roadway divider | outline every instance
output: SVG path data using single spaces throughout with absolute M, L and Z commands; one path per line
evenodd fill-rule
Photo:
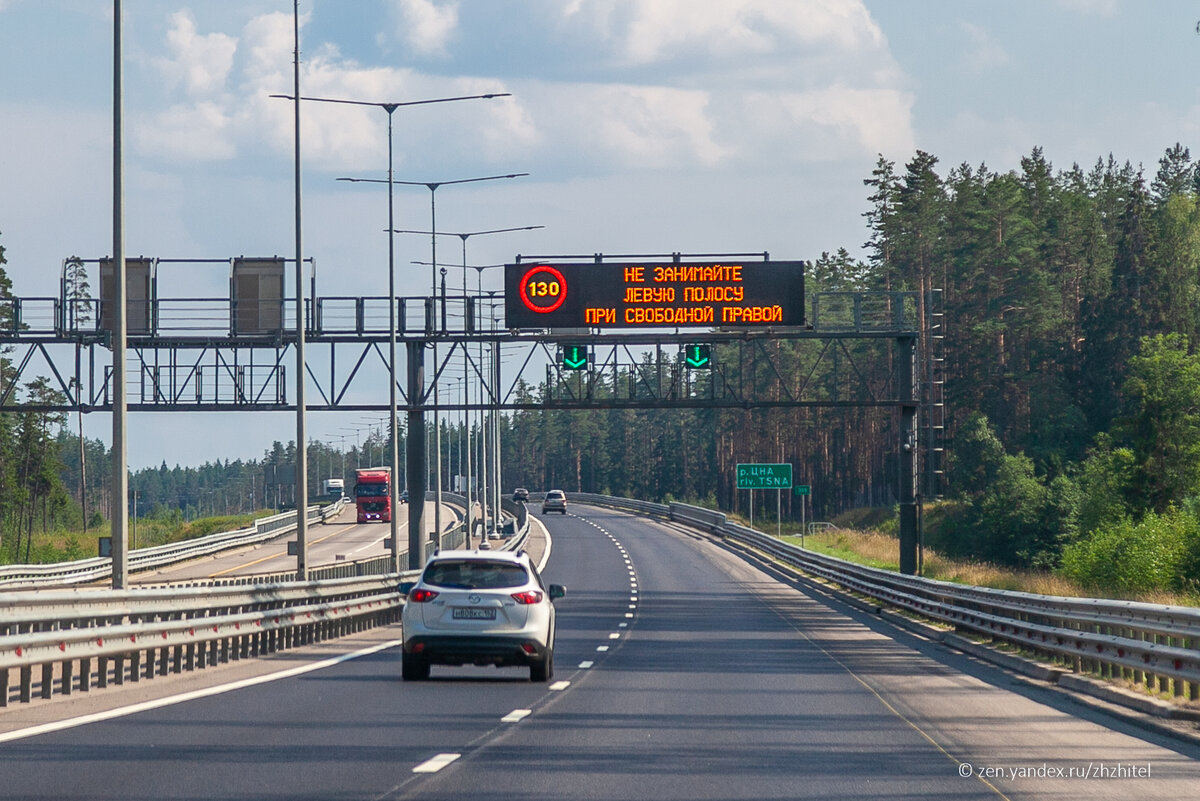
M 950 583 L 868 567 L 803 549 L 748 527 L 728 522 L 723 513 L 679 503 L 659 504 L 584 493 L 568 493 L 569 500 L 669 519 L 744 545 L 772 559 L 903 612 L 952 627 L 955 631 L 1015 646 L 1033 658 L 1054 663 L 1066 671 L 1103 680 L 1128 681 L 1142 686 L 1150 693 L 1183 701 L 1200 701 L 1200 609 L 1117 600 L 1049 596 Z M 1200 719 L 1200 713 L 1177 704 L 1159 704 L 1149 710 L 1163 717 Z M 1041 675 L 1061 682 L 1052 670 Z
M 84 592 L 71 590 L 5 594 L 5 609 L 0 620 L 0 706 L 6 706 L 12 693 L 10 673 L 18 672 L 17 700 L 32 701 L 34 672 L 40 668 L 39 697 L 49 699 L 56 690 L 63 695 L 205 667 L 227 661 L 255 657 L 397 621 L 402 600 L 395 588 L 405 573 L 375 578 L 301 582 L 253 587 L 206 587 Z
M 296 526 L 295 510 L 263 518 L 257 519 L 247 528 L 204 536 L 176 543 L 133 550 L 129 554 L 129 572 L 134 573 L 178 563 L 226 550 L 252 545 L 278 537 L 295 530 Z M 13 589 L 56 586 L 88 583 L 104 579 L 112 574 L 112 561 L 110 557 L 97 557 L 78 561 L 43 565 L 10 565 L 0 567 L 0 589 Z M 346 501 L 344 499 L 323 507 L 311 506 L 307 509 L 309 523 L 328 520 L 340 513 Z
M 263 655 L 396 622 L 405 599 L 396 591 L 400 581 L 416 579 L 420 571 L 393 572 L 391 555 L 355 563 L 344 563 L 310 570 L 310 581 L 296 581 L 294 573 L 123 590 L 50 590 L 3 593 L 0 611 L 0 707 L 7 706 L 12 697 L 21 702 L 80 692 Z M 520 551 L 530 534 L 529 517 L 522 509 L 513 508 L 514 531 L 497 548 Z M 462 546 L 463 524 L 453 522 L 442 540 L 445 548 Z M 463 505 L 466 499 L 444 492 L 446 502 Z M 338 572 L 350 571 L 353 577 L 337 577 Z

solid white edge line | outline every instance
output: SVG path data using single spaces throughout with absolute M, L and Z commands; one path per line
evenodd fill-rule
M 412 773 L 434 773 L 439 771 L 459 758 L 462 754 L 454 753 L 442 753 L 414 767 Z
M 148 711 L 295 676 L 332 666 L 347 661 L 401 645 L 403 640 L 394 640 L 354 652 L 274 673 L 163 698 L 84 716 L 53 722 L 0 734 L 0 743 L 46 734 Z
M 544 551 L 540 560 L 537 566 L 539 573 L 543 571 L 549 559 L 552 547 L 552 539 L 548 530 L 540 520 L 537 520 L 538 524 L 544 534 L 545 546 Z M 536 520 L 535 517 L 530 520 Z

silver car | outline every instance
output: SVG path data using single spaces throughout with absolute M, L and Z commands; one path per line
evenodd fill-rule
M 427 680 L 431 665 L 462 665 L 529 666 L 531 681 L 543 682 L 552 678 L 555 619 L 553 600 L 564 596 L 566 588 L 555 584 L 545 585 L 527 554 L 488 550 L 442 551 L 429 559 L 417 583 L 402 583 L 399 589 L 407 598 L 402 613 L 403 636 L 402 677 L 406 680 Z
M 556 511 L 564 515 L 566 514 L 567 504 L 565 493 L 561 490 L 550 490 L 545 493 L 542 505 L 542 513 L 546 514 L 552 511 Z

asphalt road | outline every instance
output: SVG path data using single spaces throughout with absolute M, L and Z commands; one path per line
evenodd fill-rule
M 164 567 L 157 570 L 134 574 L 133 581 L 140 584 L 226 578 L 239 575 L 295 571 L 297 557 L 287 555 L 287 541 L 296 539 L 293 533 L 250 547 L 223 552 L 188 562 Z M 355 509 L 351 504 L 337 517 L 325 523 L 310 524 L 308 528 L 308 564 L 313 567 L 364 559 L 385 554 L 384 539 L 390 537 L 390 524 L 377 522 L 358 524 Z M 402 551 L 407 548 L 408 508 L 406 504 L 400 506 L 399 527 Z M 443 504 L 443 521 L 457 519 L 458 512 Z M 425 517 L 432 531 L 434 503 L 426 502 Z
M 780 581 L 697 535 L 616 512 L 574 505 L 568 517 L 542 518 L 553 539 L 546 578 L 570 588 L 558 605 L 559 627 L 554 684 L 531 684 L 524 669 L 434 667 L 431 682 L 400 682 L 396 630 L 375 630 L 376 651 L 301 674 L 50 733 L 0 742 L 0 799 L 407 799 L 528 798 L 600 801 L 734 799 L 1195 798 L 1200 784 L 1199 750 L 1088 709 L 1055 690 L 1031 684 Z M 283 658 L 301 669 L 315 657 L 296 652 Z

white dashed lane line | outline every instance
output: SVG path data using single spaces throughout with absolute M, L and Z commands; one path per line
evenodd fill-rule
M 413 768 L 413 773 L 436 773 L 456 760 L 460 758 L 461 754 L 455 753 L 442 753 L 420 764 Z
M 501 718 L 501 722 L 510 723 L 518 722 L 533 713 L 531 709 L 516 709 Z

